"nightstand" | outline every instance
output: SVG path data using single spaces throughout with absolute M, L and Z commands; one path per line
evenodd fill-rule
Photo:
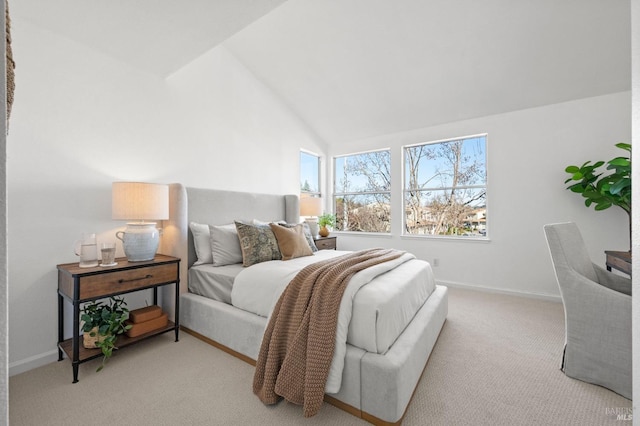
M 175 285 L 174 322 L 169 321 L 167 326 L 133 338 L 123 335 L 118 336 L 117 347 L 122 348 L 147 338 L 171 331 L 175 331 L 175 341 L 178 342 L 179 324 L 179 269 L 180 258 L 157 254 L 152 261 L 130 262 L 125 258 L 117 258 L 117 266 L 103 267 L 80 268 L 77 262 L 73 263 L 57 265 L 58 273 L 58 343 L 59 361 L 63 360 L 63 353 L 72 360 L 73 374 L 73 383 L 77 383 L 79 364 L 101 356 L 101 349 L 87 349 L 82 346 L 80 331 L 80 305 L 85 302 L 153 288 L 153 305 L 157 304 L 157 288 L 166 285 Z M 73 334 L 71 338 L 64 340 L 64 298 L 73 305 Z
M 320 250 L 336 250 L 337 248 L 337 237 L 333 236 L 329 236 L 327 237 L 315 237 L 314 240 L 316 247 Z

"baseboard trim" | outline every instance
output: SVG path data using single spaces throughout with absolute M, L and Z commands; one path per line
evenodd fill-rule
M 452 288 L 457 288 L 492 293 L 531 298 L 545 300 L 560 303 L 562 303 L 561 295 L 557 295 L 542 293 L 527 292 L 504 289 L 482 286 L 450 281 L 437 280 L 437 284 Z
M 59 350 L 55 349 L 51 351 L 29 357 L 9 364 L 9 373 L 8 371 L 10 377 L 19 374 L 51 363 L 57 361 L 58 357 L 58 351 Z

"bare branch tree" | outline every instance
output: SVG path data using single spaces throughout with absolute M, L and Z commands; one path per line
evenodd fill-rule
M 407 220 L 407 231 L 411 233 L 418 233 L 420 228 L 431 234 L 448 234 L 454 232 L 463 227 L 468 218 L 473 212 L 473 207 L 477 201 L 484 199 L 486 190 L 470 190 L 466 187 L 479 182 L 484 183 L 484 162 L 475 157 L 464 154 L 464 139 L 450 142 L 411 147 L 406 150 L 405 164 L 407 172 L 408 192 L 407 203 L 412 221 Z M 419 176 L 424 161 L 434 161 L 435 167 L 426 177 Z M 429 185 L 436 179 L 440 180 L 440 186 Z M 429 218 L 429 223 L 422 223 L 425 217 Z M 423 195 L 427 196 L 430 200 L 422 200 Z M 433 193 L 436 189 L 441 194 Z

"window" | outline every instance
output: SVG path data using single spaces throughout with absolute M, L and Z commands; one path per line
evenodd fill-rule
M 486 134 L 404 147 L 404 209 L 405 213 L 404 234 L 411 235 L 470 237 L 486 237 L 487 228 L 486 189 Z
M 313 195 L 320 195 L 320 157 L 317 155 L 303 151 L 300 151 L 300 189 L 301 193 L 307 193 Z
M 381 150 L 338 157 L 334 158 L 334 209 L 336 216 L 336 229 L 342 231 L 389 233 L 391 216 L 390 207 L 390 150 Z

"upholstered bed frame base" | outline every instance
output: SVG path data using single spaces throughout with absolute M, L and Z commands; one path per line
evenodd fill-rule
M 444 323 L 448 312 L 448 295 L 446 287 L 436 286 L 435 290 L 393 345 L 384 355 L 370 353 L 348 344 L 340 393 L 325 396 L 326 401 L 350 413 L 375 424 L 399 424 L 402 419 Z M 253 194 L 213 190 L 185 189 L 182 185 L 173 184 L 170 193 L 170 222 L 165 224 L 162 252 L 189 259 L 189 267 L 193 262 L 192 243 L 187 236 L 188 222 L 192 220 L 200 223 L 221 224 L 229 223 L 236 219 L 251 219 L 247 214 L 270 220 L 284 218 L 288 221 L 296 221 L 297 206 L 291 206 L 293 198 L 289 196 L 257 196 L 280 199 L 283 207 L 274 211 L 257 208 L 255 204 L 248 210 L 238 210 L 238 205 L 251 205 Z M 224 303 L 190 293 L 186 289 L 186 275 L 181 280 L 182 293 L 180 299 L 180 324 L 186 331 L 254 365 L 266 324 L 266 319 Z M 168 308 L 171 303 L 171 294 L 163 294 L 163 304 Z M 224 212 L 213 213 L 222 208 Z M 180 268 L 185 274 L 187 268 Z
M 401 420 L 412 396 L 447 315 L 447 287 L 438 286 L 413 320 L 387 353 L 383 355 L 370 353 L 348 344 L 341 391 L 337 394 L 329 395 L 326 401 L 374 424 L 395 424 Z M 254 365 L 266 323 L 266 319 L 223 303 L 189 293 L 181 295 L 181 325 L 190 333 Z

